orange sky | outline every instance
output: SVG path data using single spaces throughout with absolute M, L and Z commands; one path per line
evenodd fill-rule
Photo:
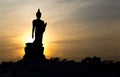
M 9 0 L 11 1 L 5 0 L 1 0 L 3 1 L 0 1 L 0 49 L 0 61 L 9 60 L 15 60 L 20 59 L 24 56 L 24 51 L 25 43 L 32 41 L 31 34 L 32 24 L 32 20 L 35 19 L 35 14 L 38 8 L 40 8 L 42 13 L 42 19 L 46 22 L 48 23 L 46 30 L 44 34 L 44 41 L 43 41 L 45 49 L 45 54 L 47 58 L 59 56 L 58 57 L 66 58 L 75 59 L 75 60 L 83 58 L 87 56 L 99 56 L 103 58 L 103 59 L 107 59 L 120 60 L 120 34 L 119 36 L 120 30 L 120 11 L 119 9 L 120 5 L 120 1 L 108 0 L 68 0 L 37 0 Z

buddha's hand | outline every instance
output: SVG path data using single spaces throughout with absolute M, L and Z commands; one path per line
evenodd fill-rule
M 47 23 L 44 24 L 46 28 L 47 24 Z
M 32 34 L 32 39 L 34 39 L 34 34 Z

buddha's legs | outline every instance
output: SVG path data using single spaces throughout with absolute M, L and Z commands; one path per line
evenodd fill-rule
M 42 45 L 42 41 L 43 35 L 41 34 L 37 35 L 35 35 L 35 38 L 34 43 L 38 45 Z

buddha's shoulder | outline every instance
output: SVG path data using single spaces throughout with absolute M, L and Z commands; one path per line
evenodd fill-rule
M 33 22 L 40 22 L 44 23 L 44 21 L 42 20 L 34 19 Z

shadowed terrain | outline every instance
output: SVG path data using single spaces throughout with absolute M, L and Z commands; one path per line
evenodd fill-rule
M 34 77 L 120 77 L 120 62 L 114 62 L 109 60 L 101 61 L 102 60 L 98 57 L 87 57 L 80 62 L 76 62 L 73 60 L 61 59 L 57 57 L 56 57 L 54 58 L 53 58 L 42 60 L 35 59 L 31 60 L 20 60 L 16 62 L 11 62 L 13 61 L 7 62 L 2 62 L 0 65 L 0 77 L 16 77 L 20 76 L 19 77 L 23 76 Z

